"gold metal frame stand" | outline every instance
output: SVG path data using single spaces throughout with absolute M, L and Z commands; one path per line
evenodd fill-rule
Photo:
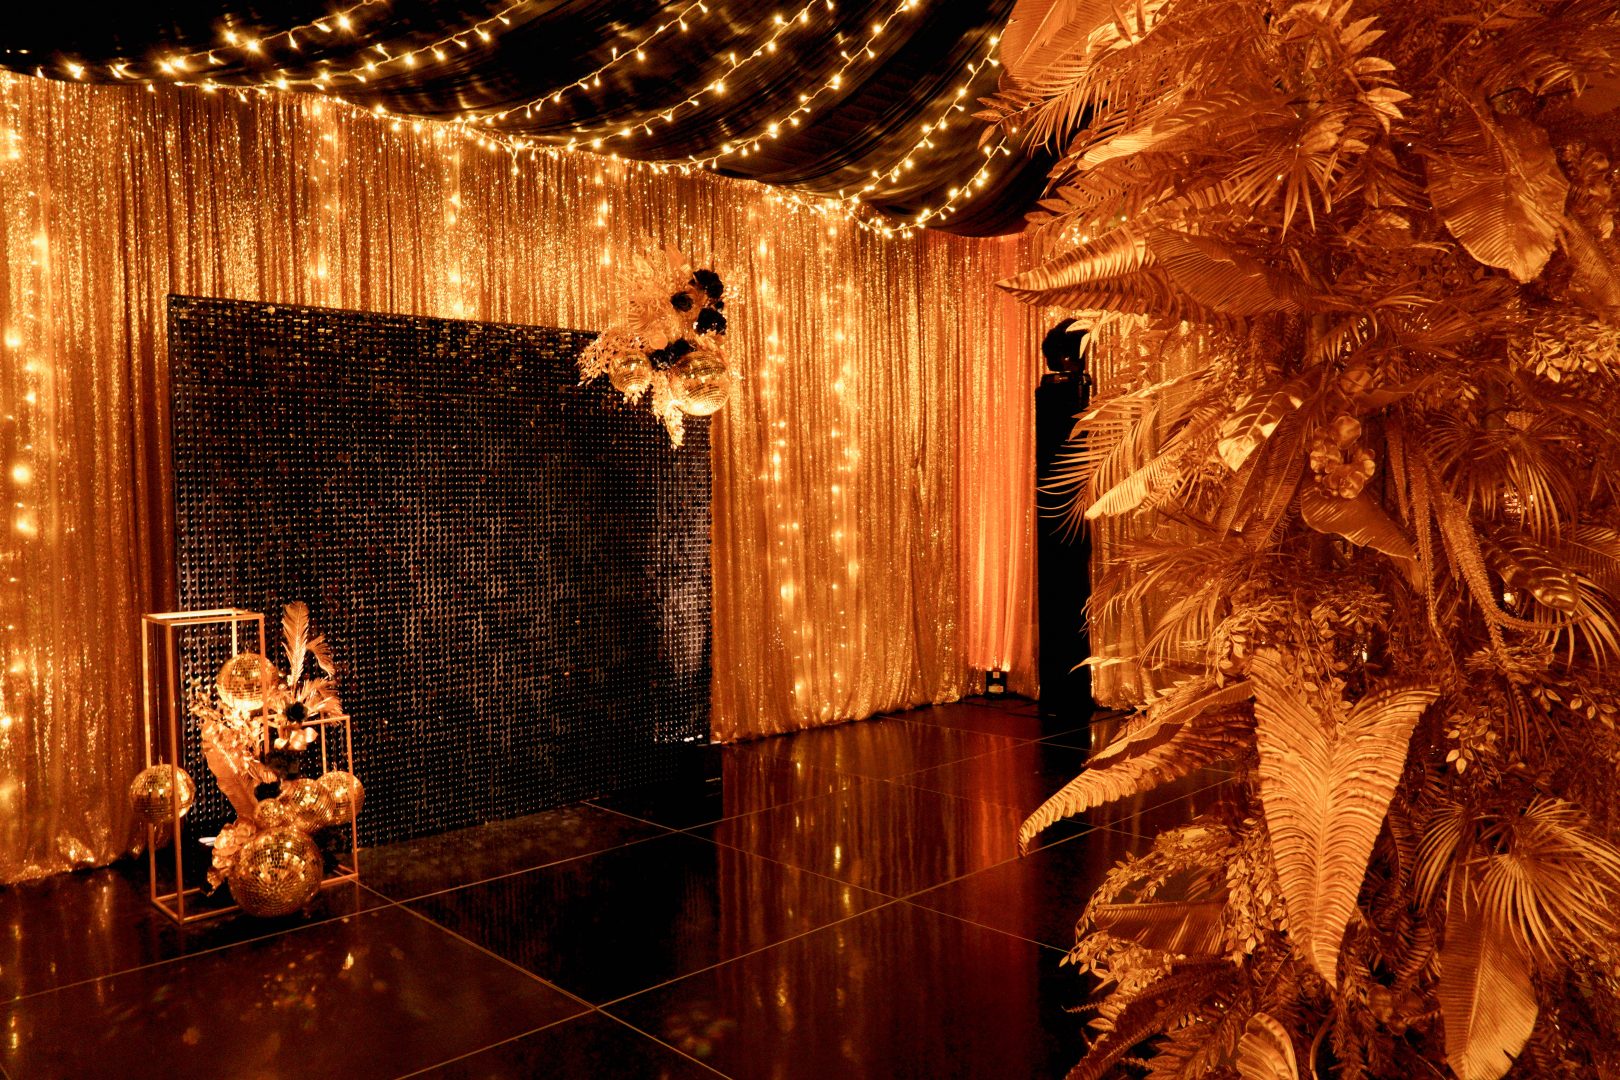
M 179 682 L 178 634 L 188 628 L 229 625 L 232 656 L 241 651 L 241 637 L 256 635 L 258 654 L 266 655 L 265 615 L 237 608 L 206 610 L 150 613 L 141 616 L 144 744 L 146 768 L 161 763 L 183 768 L 184 746 L 182 735 L 189 720 Z M 185 888 L 185 860 L 178 784 L 173 784 L 171 795 L 171 834 L 174 864 L 174 891 L 159 893 L 158 825 L 147 825 L 150 901 L 181 926 L 233 913 L 239 908 L 234 904 L 188 913 L 188 898 L 202 895 L 202 887 Z M 341 724 L 344 769 L 353 774 L 352 731 L 348 715 L 315 720 L 308 725 L 319 729 L 322 772 L 330 770 L 329 730 Z M 351 846 L 347 865 L 340 862 L 337 872 L 322 879 L 321 888 L 359 880 L 357 823 L 351 812 L 349 824 Z M 154 643 L 161 647 L 155 659 Z M 203 778 L 193 777 L 194 785 Z

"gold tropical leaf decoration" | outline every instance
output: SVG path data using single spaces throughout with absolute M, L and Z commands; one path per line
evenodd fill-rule
M 1233 705 L 1246 700 L 1254 693 L 1245 682 L 1216 689 L 1190 688 L 1161 704 L 1159 716 L 1125 732 L 1094 756 L 1086 770 L 1043 804 L 1019 828 L 1020 847 L 1025 849 L 1040 832 L 1061 820 L 1175 780 L 1208 765 L 1234 757 L 1247 748 L 1252 721 Z
M 1406 761 L 1408 742 L 1419 715 L 1439 696 L 1435 688 L 1405 687 L 1379 691 L 1350 707 L 1329 688 L 1288 669 L 1277 654 L 1265 651 L 1255 657 L 1250 673 L 1255 695 L 1255 735 L 1258 746 L 1261 798 L 1278 878 L 1286 905 L 1293 944 L 1330 986 L 1336 984 L 1340 946 L 1355 907 L 1369 859 Z
M 1241 399 L 1237 410 L 1223 423 L 1217 449 L 1223 463 L 1233 472 L 1237 472 L 1264 440 L 1270 437 L 1288 411 L 1299 407 L 1304 402 L 1296 383 L 1292 382 L 1273 391 Z
M 1488 560 L 1507 586 L 1528 591 L 1539 602 L 1556 611 L 1574 613 L 1580 606 L 1580 596 L 1575 576 L 1552 560 L 1546 549 L 1529 536 L 1515 529 L 1500 526 L 1489 538 Z
M 1242 1080 L 1299 1080 L 1299 1071 L 1293 1043 L 1287 1031 L 1278 1020 L 1260 1011 L 1249 1019 L 1239 1043 L 1237 1068 Z
M 1497 114 L 1482 100 L 1463 98 L 1449 144 L 1433 151 L 1427 158 L 1428 192 L 1442 221 L 1468 252 L 1485 265 L 1506 269 L 1519 282 L 1529 282 L 1540 275 L 1560 236 L 1568 184 L 1560 169 L 1546 132 L 1518 116 Z
M 1620 1077 L 1620 409 L 1620 5 L 1608 0 L 1143 0 L 1017 0 L 1002 45 L 1006 78 L 982 103 L 983 136 L 1038 147 L 1054 160 L 1021 250 L 1029 261 L 1002 285 L 1044 325 L 1063 315 L 1088 328 L 1099 406 L 1077 423 L 1065 469 L 1043 492 L 1097 539 L 1089 619 L 1101 703 L 1135 710 L 1118 735 L 1022 824 L 1023 844 L 1059 819 L 1149 791 L 1206 763 L 1228 762 L 1235 776 L 1208 811 L 1111 871 L 1083 913 L 1069 960 L 1098 981 L 1098 1037 L 1072 1076 L 1101 1080 L 1127 1059 L 1152 1080 L 1297 1077 L 1331 1056 L 1344 1077 Z
M 1399 559 L 1411 559 L 1416 555 L 1412 542 L 1382 506 L 1364 492 L 1350 499 L 1336 497 L 1310 485 L 1301 493 L 1299 503 L 1303 521 L 1318 532 L 1338 535 L 1358 546 L 1367 547 Z
M 1529 955 L 1503 922 L 1494 916 L 1476 894 L 1476 884 L 1469 873 L 1456 874 L 1448 899 L 1444 942 L 1440 948 L 1437 994 L 1443 1018 L 1447 1059 L 1459 1080 L 1500 1080 L 1512 1067 L 1532 1033 L 1538 1013 Z
M 1215 958 L 1224 952 L 1224 934 L 1222 922 L 1225 905 L 1225 898 L 1217 900 L 1150 901 L 1096 905 L 1091 908 L 1092 925 L 1098 930 L 1157 951 L 1190 958 Z

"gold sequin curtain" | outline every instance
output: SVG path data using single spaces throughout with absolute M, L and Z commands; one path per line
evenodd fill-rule
M 0 657 L 0 882 L 109 859 L 132 839 L 122 793 L 140 758 L 138 613 L 174 603 L 167 405 L 165 296 L 175 293 L 586 328 L 607 324 L 624 300 L 616 257 L 648 237 L 710 260 L 726 274 L 733 341 L 753 373 L 714 425 L 715 735 L 729 739 L 848 718 L 967 692 L 979 667 L 1012 666 L 1016 682 L 1030 670 L 1028 526 L 1010 489 L 1031 487 L 1023 430 L 1034 379 L 1023 322 L 989 287 L 1011 266 L 1016 243 L 934 236 L 890 242 L 750 184 L 574 154 L 515 160 L 441 126 L 376 118 L 316 97 L 100 87 L 0 77 L 0 410 L 10 510 L 0 545 Z

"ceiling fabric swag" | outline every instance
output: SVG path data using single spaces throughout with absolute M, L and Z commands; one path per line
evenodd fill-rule
M 109 860 L 134 838 L 122 791 L 141 760 L 137 616 L 174 600 L 165 302 L 168 293 L 582 328 L 606 326 L 623 299 L 619 255 L 646 240 L 705 253 L 726 275 L 730 340 L 751 370 L 714 424 L 714 732 L 726 740 L 856 717 L 967 693 L 976 667 L 1003 661 L 1027 677 L 1028 534 L 991 463 L 1029 455 L 1028 398 L 1035 377 L 1024 313 L 979 286 L 1012 265 L 1018 240 L 971 240 L 934 232 L 888 241 L 791 202 L 769 188 L 706 174 L 659 174 L 647 165 L 565 152 L 519 172 L 443 127 L 397 125 L 310 95 L 231 96 L 0 76 L 0 312 L 7 468 L 26 463 L 28 482 L 0 543 L 5 660 L 0 738 L 0 882 Z

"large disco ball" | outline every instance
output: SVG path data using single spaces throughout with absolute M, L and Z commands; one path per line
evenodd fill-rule
M 697 350 L 690 354 L 673 375 L 672 388 L 676 403 L 684 413 L 696 416 L 708 416 L 720 410 L 729 398 L 732 382 L 727 366 L 720 356 L 707 350 Z
M 358 816 L 364 800 L 365 790 L 360 780 L 350 772 L 335 770 L 323 774 L 316 782 L 331 795 L 333 807 L 331 815 L 325 822 L 329 825 L 347 824 Z
M 283 782 L 276 802 L 288 808 L 291 818 L 290 823 L 307 832 L 312 832 L 329 824 L 335 812 L 336 804 L 332 793 L 318 781 L 307 779 L 294 779 Z
M 141 771 L 133 780 L 129 789 L 129 799 L 136 818 L 146 824 L 157 825 L 172 821 L 176 792 L 178 796 L 179 815 L 184 816 L 193 805 L 195 794 L 194 782 L 186 771 L 170 764 L 152 765 Z
M 219 697 L 225 705 L 251 712 L 260 709 L 268 692 L 279 676 L 273 664 L 261 654 L 249 652 L 235 654 L 220 670 L 216 682 Z
M 298 828 L 282 826 L 257 834 L 244 845 L 238 854 L 229 878 L 232 896 L 245 912 L 258 917 L 272 917 L 290 914 L 305 906 L 319 889 L 322 878 L 322 856 L 314 842 Z
M 644 356 L 631 356 L 613 360 L 609 367 L 609 378 L 614 388 L 623 394 L 633 397 L 645 392 L 651 384 L 652 372 L 650 361 Z

